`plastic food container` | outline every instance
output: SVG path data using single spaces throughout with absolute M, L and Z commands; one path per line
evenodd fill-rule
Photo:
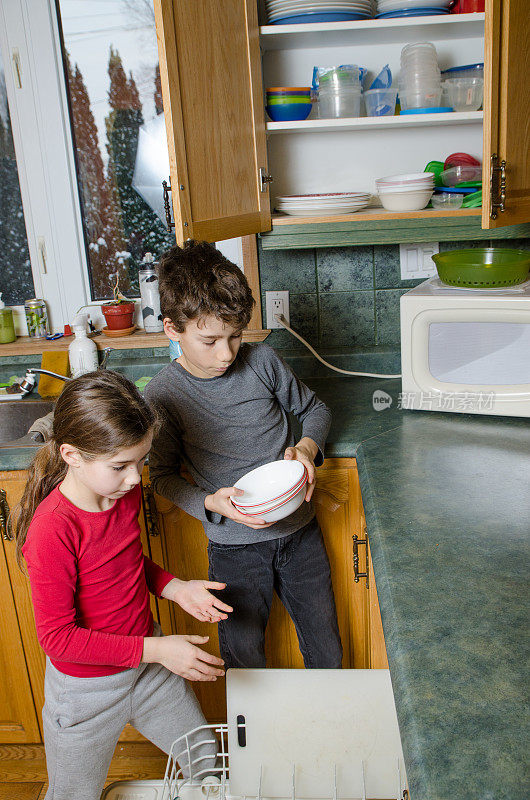
M 466 77 L 464 78 L 453 78 L 442 81 L 442 90 L 444 101 L 448 105 L 452 106 L 455 111 L 478 111 L 482 105 L 483 99 L 483 78 L 478 78 Z
M 421 91 L 404 91 L 400 90 L 399 96 L 401 107 L 403 110 L 418 108 L 422 108 L 439 107 L 441 99 L 442 91 L 441 87 L 431 87 L 425 88 Z
M 454 78 L 473 77 L 484 78 L 484 62 L 479 63 L 452 67 L 442 71 L 442 80 Z
M 397 90 L 389 88 L 387 89 L 377 89 L 365 91 L 363 95 L 365 103 L 366 112 L 367 116 L 385 116 L 395 114 L 395 109 L 397 94 Z
M 432 195 L 431 201 L 433 208 L 442 209 L 458 209 L 462 207 L 464 198 L 463 194 L 441 193 Z
M 335 91 L 331 91 L 319 89 L 318 100 L 319 118 L 339 118 L 360 117 L 361 90 L 360 89 L 343 89 Z
M 462 166 L 454 166 L 441 172 L 441 180 L 444 186 L 453 187 L 458 186 L 459 183 L 474 181 L 482 181 L 482 166 L 460 165 Z
M 527 279 L 530 266 L 530 252 L 506 248 L 474 248 L 468 249 L 449 251 L 432 256 L 436 266 L 440 280 L 450 285 L 474 288 L 497 288 L 516 285 L 523 282 Z
M 360 87 L 360 70 L 355 65 L 346 65 L 327 69 L 321 68 L 318 72 L 318 80 L 319 90 L 332 89 Z

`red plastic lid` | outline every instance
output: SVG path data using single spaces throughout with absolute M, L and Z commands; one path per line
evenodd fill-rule
M 302 92 L 310 92 L 312 87 L 271 87 L 266 89 L 266 93 L 283 92 L 295 92 L 293 91 Z
M 446 158 L 444 165 L 444 169 L 448 170 L 447 169 L 452 166 L 481 166 L 481 162 L 469 154 L 465 153 L 453 153 Z

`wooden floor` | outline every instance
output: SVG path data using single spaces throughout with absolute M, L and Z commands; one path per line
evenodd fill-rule
M 43 800 L 47 787 L 47 776 L 43 745 L 0 745 L 0 800 Z M 156 748 L 150 743 L 130 743 L 125 742 L 117 744 L 107 779 L 106 785 L 120 780 L 145 779 L 158 779 L 164 776 L 167 758 L 166 754 Z

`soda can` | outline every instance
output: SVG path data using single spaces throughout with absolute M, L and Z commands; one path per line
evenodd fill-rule
M 33 338 L 45 338 L 48 333 L 48 322 L 46 305 L 43 299 L 33 298 L 26 301 L 24 305 L 28 331 L 28 335 Z

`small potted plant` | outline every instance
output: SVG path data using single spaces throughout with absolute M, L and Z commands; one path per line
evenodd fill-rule
M 134 327 L 134 319 L 135 303 L 124 297 L 120 292 L 118 286 L 118 277 L 116 283 L 113 289 L 114 299 L 101 305 L 101 310 L 105 318 L 106 324 L 109 331 L 121 331 L 128 330 Z

